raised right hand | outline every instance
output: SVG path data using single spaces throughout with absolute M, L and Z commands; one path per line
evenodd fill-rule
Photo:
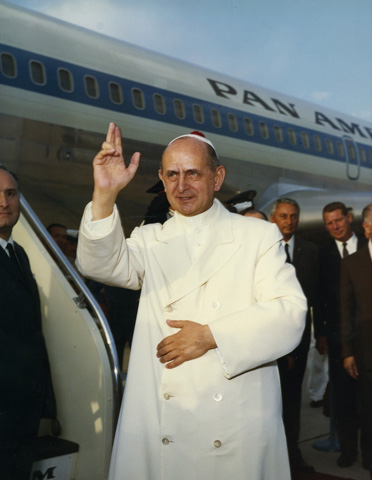
M 96 156 L 93 162 L 94 174 L 94 188 L 92 210 L 93 220 L 104 218 L 111 214 L 117 195 L 124 187 L 128 185 L 133 178 L 139 166 L 140 154 L 137 152 L 133 154 L 130 164 L 126 167 L 122 151 L 121 130 L 114 123 L 110 123 L 105 141 L 102 145 L 102 149 Z

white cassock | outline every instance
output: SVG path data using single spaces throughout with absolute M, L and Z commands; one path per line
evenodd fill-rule
M 211 209 L 197 216 L 185 217 L 177 213 L 163 225 L 153 224 L 136 228 L 129 239 L 125 241 L 116 207 L 112 216 L 96 222 L 91 222 L 90 206 L 85 211 L 79 236 L 78 265 L 82 274 L 105 283 L 135 289 L 142 288 L 124 397 L 113 450 L 109 480 L 286 480 L 290 478 L 285 437 L 281 415 L 281 394 L 276 359 L 292 351 L 300 341 L 305 322 L 306 302 L 292 266 L 285 263 L 285 255 L 279 250 L 280 234 L 276 225 L 257 219 L 244 217 L 228 212 L 216 199 Z M 174 369 L 166 369 L 156 357 L 156 347 L 162 339 L 177 332 L 166 324 L 166 319 L 189 320 L 209 325 L 218 347 L 199 358 L 189 361 Z

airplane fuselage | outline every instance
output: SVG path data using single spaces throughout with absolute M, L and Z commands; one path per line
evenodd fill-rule
M 51 182 L 60 182 L 56 189 L 80 187 L 80 196 L 89 199 L 88 191 L 91 186 L 90 162 L 100 145 L 109 122 L 113 121 L 121 126 L 129 154 L 136 150 L 143 152 L 142 168 L 135 180 L 140 188 L 123 195 L 124 202 L 135 210 L 133 222 L 138 224 L 150 199 L 143 192 L 156 181 L 156 173 L 162 150 L 172 138 L 192 130 L 200 130 L 215 144 L 222 162 L 227 166 L 228 176 L 220 198 L 225 199 L 235 193 L 254 188 L 257 192 L 256 202 L 263 209 L 279 195 L 295 192 L 301 197 L 315 190 L 332 196 L 342 192 L 345 201 L 355 200 L 355 208 L 359 209 L 366 196 L 360 193 L 369 192 L 372 181 L 372 125 L 367 122 L 243 82 L 237 79 L 163 56 L 38 14 L 0 4 L 1 11 L 0 38 L 1 67 L 0 74 L 2 159 L 6 163 L 34 181 L 34 188 L 41 180 L 47 190 Z M 308 219 L 320 208 L 317 204 L 306 213 Z M 33 173 L 32 162 L 38 165 L 38 177 Z M 71 205 L 67 209 L 74 218 Z

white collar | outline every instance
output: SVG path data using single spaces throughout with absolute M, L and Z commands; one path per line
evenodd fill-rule
M 282 244 L 284 247 L 287 243 L 288 244 L 291 251 L 293 251 L 294 247 L 294 233 L 289 240 L 286 242 L 283 238 L 282 243 Z
M 14 242 L 12 237 L 11 235 L 8 241 L 4 240 L 6 239 L 0 238 L 0 244 L 3 249 L 7 252 L 6 248 L 9 242 L 14 248 Z
M 206 211 L 200 214 L 193 216 L 185 216 L 181 214 L 177 211 L 175 211 L 174 218 L 187 230 L 191 230 L 195 228 L 202 228 L 208 226 L 212 223 L 213 219 L 217 212 L 218 207 L 216 199 L 214 199 L 212 206 Z
M 354 254 L 357 250 L 357 244 L 358 240 L 354 232 L 353 232 L 351 237 L 345 242 L 338 240 L 335 239 L 336 245 L 341 256 L 342 258 L 343 254 L 343 244 L 346 243 L 349 254 Z
M 352 235 L 346 242 L 335 239 L 335 240 L 337 244 L 340 248 L 342 247 L 344 243 L 352 245 L 352 244 L 357 243 L 357 238 L 354 232 L 352 232 Z

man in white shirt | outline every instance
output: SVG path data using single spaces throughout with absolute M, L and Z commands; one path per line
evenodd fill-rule
M 290 474 L 281 415 L 280 387 L 276 359 L 292 350 L 299 342 L 303 331 L 306 303 L 292 267 L 287 265 L 279 247 L 280 235 L 277 227 L 256 219 L 248 219 L 229 212 L 213 197 L 225 178 L 225 168 L 219 164 L 215 148 L 208 139 L 194 132 L 174 139 L 164 151 L 159 175 L 164 184 L 168 200 L 176 214 L 163 224 L 158 223 L 136 228 L 129 239 L 124 238 L 115 202 L 117 194 L 132 180 L 138 167 L 140 155 L 135 152 L 127 168 L 123 160 L 120 129 L 110 123 L 106 141 L 93 162 L 95 184 L 92 202 L 85 211 L 79 235 L 78 266 L 84 275 L 112 285 L 141 290 L 141 294 L 124 397 L 111 462 L 109 480 L 155 480 L 225 479 L 233 475 L 235 479 L 268 480 L 288 480 Z
M 341 454 L 337 460 L 338 466 L 345 468 L 349 467 L 356 461 L 358 450 L 358 421 L 357 412 L 356 381 L 348 375 L 344 369 L 341 353 L 340 326 L 340 272 L 342 259 L 354 253 L 365 244 L 366 238 L 358 239 L 352 229 L 353 217 L 350 210 L 341 202 L 333 202 L 323 207 L 323 218 L 325 227 L 332 239 L 320 248 L 319 253 L 320 275 L 320 314 L 321 321 L 317 329 L 317 347 L 320 353 L 328 352 L 331 395 L 336 433 L 340 444 Z
M 296 270 L 296 275 L 307 299 L 308 309 L 305 329 L 299 346 L 293 351 L 277 360 L 281 379 L 283 406 L 283 417 L 287 440 L 291 472 L 302 472 L 306 473 L 313 472 L 314 468 L 304 460 L 298 445 L 300 430 L 300 417 L 302 384 L 305 372 L 310 341 L 312 318 L 311 311 L 316 316 L 318 312 L 317 304 L 318 300 L 318 249 L 316 245 L 303 239 L 296 234 L 298 228 L 300 215 L 300 208 L 297 202 L 289 197 L 278 198 L 274 203 L 270 217 L 271 221 L 277 225 L 283 237 L 281 244 L 286 254 L 287 262 L 293 264 Z
M 12 231 L 19 218 L 20 212 L 20 196 L 16 176 L 0 165 L 0 385 L 0 475 L 2 480 L 29 480 L 33 461 L 33 448 L 37 435 L 41 417 L 56 418 L 56 406 L 50 376 L 48 359 L 42 331 L 40 303 L 37 286 L 32 274 L 28 258 L 23 248 L 12 239 Z

